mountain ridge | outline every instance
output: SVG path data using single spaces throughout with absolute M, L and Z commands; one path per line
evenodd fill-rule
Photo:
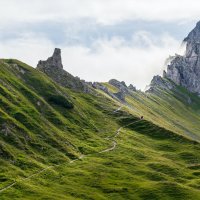
M 198 22 L 195 27 L 182 42 L 186 44 L 186 50 L 184 55 L 182 56 L 177 54 L 173 57 L 172 57 L 170 62 L 167 66 L 167 71 L 164 71 L 163 75 L 162 77 L 168 79 L 172 81 L 176 84 L 184 87 L 193 93 L 198 93 L 196 94 L 200 95 L 200 61 L 200 56 L 199 58 L 200 52 L 200 22 Z
M 200 165 L 200 99 L 198 95 L 190 91 L 181 84 L 177 84 L 166 76 L 154 76 L 149 89 L 145 92 L 139 91 L 133 85 L 127 86 L 124 81 L 113 79 L 105 83 L 89 83 L 75 77 L 64 70 L 62 65 L 61 50 L 56 48 L 52 56 L 45 61 L 39 61 L 36 69 L 17 60 L 11 59 L 0 59 L 0 66 L 0 181 L 0 196 L 1 200 L 14 199 L 50 199 L 55 200 L 70 199 L 139 199 L 149 200 L 162 199 L 174 199 L 193 200 L 200 199 L 199 185 Z

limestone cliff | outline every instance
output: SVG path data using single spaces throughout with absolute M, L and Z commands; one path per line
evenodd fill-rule
M 195 27 L 184 40 L 184 43 L 186 43 L 186 50 L 185 55 L 182 56 L 178 55 L 175 56 L 167 67 L 167 70 L 164 76 L 164 77 L 169 79 L 171 80 L 178 85 L 182 86 L 186 88 L 191 92 L 198 93 L 196 94 L 200 95 L 200 22 L 198 22 Z

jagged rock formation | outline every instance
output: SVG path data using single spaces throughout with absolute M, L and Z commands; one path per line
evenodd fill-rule
M 132 93 L 134 91 L 135 93 L 136 89 L 131 83 L 128 87 L 127 87 L 126 83 L 123 81 L 121 81 L 121 82 L 115 79 L 111 79 L 109 82 L 109 84 L 113 85 L 114 86 L 119 89 L 119 92 L 113 94 L 121 101 L 125 101 L 125 97 L 128 93 L 129 95 L 131 90 Z
M 174 88 L 174 84 L 170 81 L 169 80 L 162 77 L 158 75 L 156 76 L 154 76 L 151 82 L 149 88 L 145 91 L 148 92 L 155 92 L 157 87 L 164 89 L 170 90 Z
M 200 22 L 198 22 L 195 27 L 184 40 L 184 43 L 186 43 L 186 51 L 184 56 L 176 55 L 168 66 L 167 71 L 164 75 L 164 77 L 169 79 L 171 80 L 178 85 L 182 86 L 186 88 L 190 91 L 196 93 L 200 96 Z
M 137 91 L 135 85 L 134 87 L 131 83 L 128 87 L 129 90 L 136 92 Z
M 51 58 L 50 56 L 46 61 L 39 61 L 37 67 L 37 69 L 43 72 L 53 79 L 54 81 L 58 83 L 64 87 L 67 87 L 73 89 L 77 91 L 81 91 L 87 93 L 91 91 L 91 90 L 87 83 L 84 82 L 84 81 L 77 77 L 75 77 L 63 69 L 62 61 L 61 56 L 61 50 L 57 48 L 56 47 L 53 54 Z
M 115 79 L 111 79 L 110 81 L 109 79 L 109 84 L 110 84 L 116 87 L 117 88 L 123 93 L 127 94 L 128 92 L 128 88 L 123 80 L 122 82 L 121 82 Z
M 127 87 L 126 83 L 123 81 L 121 81 L 121 82 L 115 79 L 111 79 L 109 82 L 109 84 L 113 85 L 114 86 L 124 93 L 127 94 L 125 93 L 129 93 L 129 90 L 134 91 L 136 91 L 136 87 L 135 87 L 131 84 Z
M 130 91 L 136 91 L 136 88 L 132 85 L 131 84 L 128 88 L 123 80 L 122 82 L 121 82 L 115 79 L 111 79 L 108 83 L 114 86 L 119 90 L 118 92 L 114 92 L 114 93 L 110 91 L 109 90 L 104 84 L 97 82 L 92 82 L 94 83 L 89 82 L 88 84 L 92 86 L 94 89 L 98 89 L 101 90 L 107 94 L 111 97 L 117 100 L 119 100 L 123 102 L 125 102 L 125 96 L 128 94 L 130 94 Z
M 120 96 L 115 94 L 115 93 L 110 92 L 107 87 L 102 84 L 98 82 L 92 82 L 94 83 L 89 83 L 94 89 L 98 89 L 103 91 L 103 92 L 107 94 L 114 99 L 122 101 L 124 101 L 124 97 L 123 100 L 120 98 L 119 99 Z
M 109 94 L 108 88 L 100 83 L 98 82 L 94 82 L 90 84 L 92 85 L 92 87 L 96 89 L 99 89 L 103 91 L 108 94 Z
M 41 70 L 45 68 L 47 69 L 52 68 L 64 69 L 63 68 L 61 56 L 61 50 L 57 48 L 55 48 L 54 52 L 51 58 L 50 56 L 46 61 L 39 61 L 37 67 L 37 68 Z

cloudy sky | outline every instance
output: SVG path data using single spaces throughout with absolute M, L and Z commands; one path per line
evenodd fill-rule
M 153 75 L 162 74 L 162 70 L 165 68 L 164 63 L 167 57 L 176 53 L 181 53 L 180 45 L 182 41 L 200 18 L 200 1 L 198 0 L 105 0 L 37 0 L 32 1 L 22 0 L 0 0 L 0 57 L 5 58 L 17 58 L 35 67 L 40 59 L 44 60 L 52 54 L 55 47 L 62 48 L 63 63 L 67 71 L 88 81 L 107 81 L 112 78 L 115 78 L 136 85 L 137 88 L 144 89 L 149 83 Z

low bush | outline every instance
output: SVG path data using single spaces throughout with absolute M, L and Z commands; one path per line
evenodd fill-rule
M 67 100 L 64 96 L 60 95 L 54 95 L 50 94 L 52 95 L 48 95 L 48 99 L 47 99 L 49 103 L 53 103 L 54 104 L 68 109 L 72 109 L 73 108 L 73 104 Z

